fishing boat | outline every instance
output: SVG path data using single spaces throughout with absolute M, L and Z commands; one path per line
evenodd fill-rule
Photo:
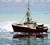
M 32 18 L 30 18 L 30 5 L 28 0 L 28 7 L 27 7 L 27 13 L 26 13 L 27 18 L 26 18 L 27 20 L 24 23 L 21 24 L 20 22 L 18 25 L 16 22 L 15 24 L 12 24 L 13 30 L 14 30 L 14 32 L 20 32 L 20 35 L 19 34 L 14 35 L 17 37 L 29 37 L 29 36 L 34 36 L 32 35 L 34 33 L 37 34 L 37 33 L 39 34 L 45 32 L 46 33 L 48 32 L 48 27 L 44 26 L 44 24 L 42 24 L 41 25 L 36 23 L 36 22 L 32 21 Z M 22 32 L 23 34 L 21 34 Z M 23 35 L 24 34 L 24 35 Z

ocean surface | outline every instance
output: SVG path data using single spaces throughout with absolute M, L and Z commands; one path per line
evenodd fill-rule
M 0 45 L 50 45 L 50 32 L 46 34 L 48 34 L 48 35 L 45 39 L 39 38 L 31 38 L 27 39 L 25 38 L 21 38 L 15 39 L 13 38 L 14 32 L 0 32 Z

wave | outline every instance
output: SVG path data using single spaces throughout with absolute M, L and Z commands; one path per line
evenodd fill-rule
M 0 23 L 0 32 L 13 32 L 12 24 L 16 21 L 8 21 L 6 22 Z

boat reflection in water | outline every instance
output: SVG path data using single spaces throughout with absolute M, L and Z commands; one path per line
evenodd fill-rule
M 13 36 L 13 39 L 15 39 L 15 40 L 12 40 L 16 42 L 16 45 L 20 44 L 19 45 L 48 45 L 48 33 L 41 33 L 41 34 L 37 34 L 37 33 L 36 34 L 35 33 L 33 35 L 25 35 L 20 33 L 20 34 L 16 34 Z M 16 40 L 17 39 L 17 40 Z
M 36 33 L 30 34 L 26 33 L 28 34 L 24 33 L 26 34 L 22 33 L 24 34 L 21 33 L 19 34 L 14 34 L 13 38 L 44 38 L 48 37 L 48 34 L 47 33 L 43 34 L 45 33 Z
M 15 34 L 17 34 L 16 32 L 12 32 L 11 34 L 10 32 L 0 32 L 0 45 L 50 45 L 50 33 L 46 33 L 43 35 L 43 37 L 41 37 L 42 35 L 41 36 L 37 34 L 36 36 L 33 34 L 34 36 L 31 36 L 31 37 L 19 37 L 19 38 L 18 37 L 12 38 L 13 36 L 15 36 Z M 18 33 L 19 34 L 19 33 Z M 16 36 L 17 36 L 17 35 Z M 39 37 L 40 36 L 40 37 Z

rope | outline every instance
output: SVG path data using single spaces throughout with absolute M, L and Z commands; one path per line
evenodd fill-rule
M 26 16 L 27 15 L 25 15 L 22 20 L 21 20 L 19 24 L 23 21 Z

